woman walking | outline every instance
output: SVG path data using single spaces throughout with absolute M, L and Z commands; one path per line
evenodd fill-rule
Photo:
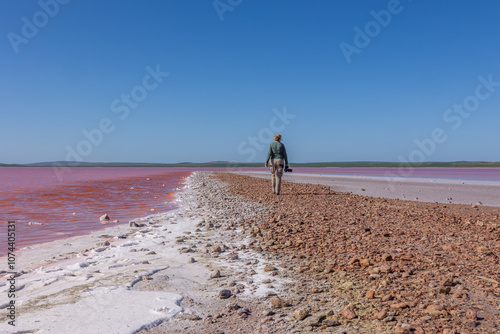
M 271 143 L 269 149 L 264 167 L 268 167 L 268 162 L 271 161 L 272 183 L 272 189 L 274 194 L 279 195 L 281 188 L 281 180 L 283 172 L 283 167 L 288 168 L 288 160 L 286 150 L 284 144 L 281 143 L 282 134 L 276 134 L 274 137 L 275 142 Z

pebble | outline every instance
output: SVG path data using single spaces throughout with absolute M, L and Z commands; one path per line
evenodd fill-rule
M 266 265 L 263 270 L 267 272 L 278 270 L 277 268 L 271 265 Z
M 424 312 L 433 317 L 439 317 L 443 314 L 442 312 L 443 308 L 442 306 L 433 304 L 434 305 L 429 305 Z
M 383 302 L 387 302 L 392 300 L 395 298 L 392 295 L 388 294 L 386 295 L 384 295 L 381 300 Z
M 315 327 L 319 326 L 320 321 L 321 321 L 320 317 L 314 316 L 312 316 L 305 319 L 305 325 L 308 326 Z
M 391 322 L 396 320 L 394 316 L 391 315 L 386 317 L 381 321 L 386 322 Z
M 451 287 L 447 286 L 448 287 L 443 287 L 439 288 L 438 292 L 441 294 L 449 294 L 451 291 Z
M 382 261 L 392 261 L 393 259 L 392 255 L 388 254 L 383 254 L 382 257 Z
M 237 312 L 238 315 L 241 316 L 244 314 L 249 315 L 251 312 L 248 308 L 244 307 L 242 307 L 238 309 Z
M 470 309 L 469 308 L 466 312 L 466 317 L 467 319 L 475 321 L 477 318 L 477 311 Z
M 227 307 L 229 311 L 234 311 L 239 309 L 240 308 L 242 307 L 240 306 L 236 303 L 230 303 Z
M 304 309 L 306 308 L 302 308 L 297 310 L 293 313 L 293 315 L 296 319 L 300 321 L 301 320 L 305 319 L 309 314 L 308 310 Z
M 43 223 L 35 222 L 36 221 L 31 221 L 27 223 L 29 224 L 27 225 L 43 225 Z
M 382 310 L 377 312 L 376 311 L 374 317 L 376 318 L 374 319 L 380 320 L 384 320 L 382 319 L 386 318 L 387 314 L 387 310 L 385 309 Z
M 278 297 L 272 297 L 270 300 L 271 308 L 274 309 L 279 309 L 287 306 L 288 304 L 280 298 Z
M 381 273 L 392 273 L 393 271 L 393 270 L 390 266 L 384 265 L 385 266 L 381 266 L 379 269 Z
M 340 323 L 337 317 L 334 317 L 327 319 L 323 321 L 323 323 L 326 327 L 330 327 L 339 326 L 340 324 Z
M 394 309 L 403 309 L 408 307 L 409 306 L 405 303 L 398 303 L 394 304 L 391 304 L 390 307 Z
M 411 327 L 408 325 L 402 325 L 395 328 L 395 333 L 402 334 L 410 334 L 411 332 Z
M 442 282 L 442 286 L 449 287 L 447 286 L 452 286 L 454 283 L 454 276 L 452 275 L 448 275 L 450 276 L 446 277 L 444 281 Z
M 219 297 L 222 299 L 227 299 L 231 297 L 232 296 L 232 292 L 229 290 L 224 289 L 226 290 L 221 290 L 219 293 Z
M 357 315 L 356 314 L 351 308 L 346 308 L 341 311 L 341 315 L 345 318 L 350 320 L 356 318 Z
M 210 274 L 210 278 L 214 279 L 215 278 L 220 278 L 221 276 L 221 274 L 219 270 L 215 270 Z
M 360 260 L 360 265 L 363 267 L 369 267 L 370 265 L 370 260 L 368 259 L 364 259 Z

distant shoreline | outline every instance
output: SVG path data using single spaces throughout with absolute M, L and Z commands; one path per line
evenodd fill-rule
M 500 189 L 500 180 L 479 179 L 447 178 L 433 176 L 429 177 L 421 176 L 388 178 L 380 175 L 316 174 L 292 173 L 287 173 L 283 179 L 289 182 L 316 184 L 327 186 L 336 191 L 364 196 L 405 200 L 409 201 L 451 204 L 467 204 L 500 207 L 500 200 L 498 196 Z M 247 171 L 240 171 L 235 174 L 267 179 L 271 178 L 266 172 Z
M 224 167 L 231 168 L 262 167 L 264 163 L 248 163 L 223 161 L 200 163 L 154 163 L 104 162 L 82 162 L 60 161 L 53 162 L 45 162 L 25 164 L 4 164 L 0 163 L 0 167 L 59 167 L 63 168 L 84 167 L 171 167 L 206 168 L 215 167 L 219 168 Z M 500 168 L 500 162 L 465 161 L 449 162 L 429 162 L 414 164 L 408 163 L 359 161 L 360 162 L 322 162 L 296 163 L 290 162 L 290 167 L 313 167 L 317 168 L 326 167 L 372 168 Z

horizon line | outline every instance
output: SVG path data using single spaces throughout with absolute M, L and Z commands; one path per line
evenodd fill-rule
M 125 165 L 134 166 L 140 165 L 145 166 L 179 166 L 179 167 L 204 165 L 206 167 L 210 167 L 210 165 L 227 165 L 235 167 L 257 167 L 264 164 L 264 162 L 248 162 L 226 161 L 190 162 L 178 162 L 174 163 L 154 162 L 101 162 L 71 161 L 51 161 L 47 162 L 21 163 L 0 163 L 0 165 L 5 167 L 9 166 L 13 167 L 17 166 L 48 167 L 74 167 L 95 166 L 118 165 L 127 166 Z M 351 161 L 299 162 L 290 162 L 289 164 L 298 167 L 301 165 L 332 165 L 331 167 L 349 167 L 344 165 L 354 165 L 351 167 L 364 167 L 358 165 L 369 165 L 367 167 L 403 167 L 401 166 L 423 167 L 431 165 L 445 165 L 449 164 L 467 167 L 467 165 L 499 165 L 494 167 L 500 167 L 500 161 L 433 161 L 414 163 L 406 162 L 380 161 L 360 160 L 358 161 Z M 317 167 L 329 167 L 331 166 L 314 166 Z M 334 166 L 336 165 L 343 165 L 341 166 Z

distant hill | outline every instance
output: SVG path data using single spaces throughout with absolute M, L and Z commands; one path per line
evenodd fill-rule
M 0 164 L 0 167 L 7 167 L 11 166 L 24 167 L 50 167 L 57 166 L 61 167 L 65 166 L 70 167 L 189 167 L 193 168 L 200 167 L 262 167 L 264 163 L 246 163 L 240 162 L 218 161 L 199 163 L 186 162 L 178 163 L 148 163 L 126 162 L 89 162 L 55 161 L 53 162 L 44 162 L 25 164 Z M 403 167 L 430 168 L 428 167 L 439 168 L 439 167 L 446 168 L 500 168 L 500 162 L 483 162 L 479 161 L 473 162 L 466 161 L 448 162 L 428 162 L 417 164 L 406 164 L 394 162 L 380 162 L 358 161 L 352 162 L 321 162 L 299 163 L 290 163 L 290 167 L 383 167 L 391 167 L 396 168 Z

